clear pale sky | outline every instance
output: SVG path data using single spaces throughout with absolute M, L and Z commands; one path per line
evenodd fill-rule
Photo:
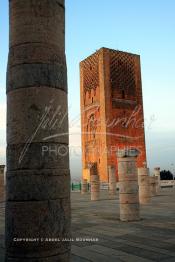
M 75 135 L 80 133 L 79 121 L 72 125 L 72 120 L 80 114 L 79 103 L 79 62 L 101 47 L 106 47 L 140 54 L 141 58 L 142 76 L 142 82 L 146 130 L 147 155 L 149 167 L 159 166 L 163 169 L 173 169 L 173 163 L 175 168 L 175 122 L 174 118 L 175 110 L 175 17 L 175 0 L 72 0 L 66 0 L 66 50 L 68 70 L 69 98 L 70 141 L 71 149 L 71 171 L 73 177 L 80 176 L 81 172 L 80 139 L 80 135 Z M 5 106 L 6 102 L 5 87 L 6 69 L 8 50 L 8 0 L 1 0 L 0 3 L 0 163 L 5 162 L 5 114 L 6 110 Z

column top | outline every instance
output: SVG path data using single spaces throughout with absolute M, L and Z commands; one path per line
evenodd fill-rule
M 140 153 L 138 149 L 133 148 L 131 149 L 118 149 L 116 153 L 116 155 L 118 158 L 131 157 L 137 157 L 139 154 Z
M 160 167 L 155 167 L 154 170 L 156 170 L 160 171 Z

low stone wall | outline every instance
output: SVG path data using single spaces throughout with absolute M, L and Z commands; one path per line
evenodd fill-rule
M 160 183 L 161 188 L 166 187 L 171 187 L 175 186 L 175 180 L 161 180 Z

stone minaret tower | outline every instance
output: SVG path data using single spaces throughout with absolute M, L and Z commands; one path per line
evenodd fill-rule
M 65 52 L 65 11 L 64 0 L 10 0 L 9 4 L 10 14 L 10 32 L 9 55 L 7 77 L 7 188 L 5 237 L 6 245 L 6 261 L 45 261 L 49 262 L 60 261 L 69 261 L 69 254 L 70 248 L 69 243 L 60 241 L 48 242 L 48 238 L 62 238 L 69 237 L 70 231 L 70 196 L 69 189 L 70 181 L 69 170 L 68 137 L 67 96 L 67 78 Z
M 117 166 L 116 151 L 123 148 L 128 149 L 136 148 L 140 151 L 137 161 L 137 167 L 142 167 L 146 165 L 146 154 L 144 128 L 143 110 L 142 91 L 141 76 L 140 59 L 139 55 L 129 53 L 105 48 L 101 48 L 93 54 L 88 57 L 80 63 L 80 71 L 81 85 L 80 89 L 81 95 L 81 113 L 82 135 L 82 151 L 83 173 L 84 180 L 87 178 L 88 168 L 92 163 L 97 163 L 97 166 L 101 181 L 108 182 L 108 166 L 114 166 L 116 170 L 116 177 L 117 175 Z

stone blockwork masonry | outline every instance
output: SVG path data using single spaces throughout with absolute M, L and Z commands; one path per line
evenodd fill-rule
M 135 54 L 104 48 L 101 48 L 93 54 L 80 63 L 81 116 L 82 136 L 82 151 L 83 173 L 83 177 L 86 178 L 87 170 L 90 167 L 92 163 L 97 162 L 100 178 L 101 181 L 108 182 L 108 166 L 111 165 L 116 166 L 116 176 L 118 176 L 117 171 L 117 166 L 116 151 L 120 148 L 137 148 L 140 152 L 137 161 L 137 167 L 141 167 L 146 166 L 146 154 L 144 128 L 143 106 L 140 61 L 140 56 Z

